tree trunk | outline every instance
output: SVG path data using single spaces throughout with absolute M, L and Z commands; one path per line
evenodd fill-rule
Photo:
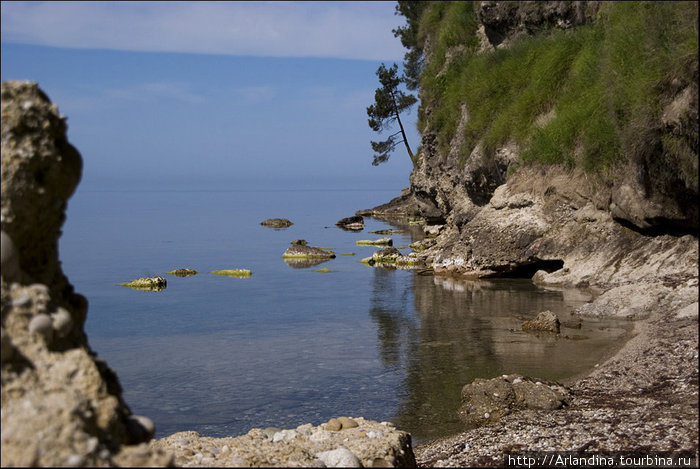
M 399 125 L 403 140 L 408 153 L 413 164 L 414 161 L 414 156 L 409 145 L 402 123 L 399 116 L 399 112 L 397 107 L 393 92 L 391 92 L 392 101 L 396 118 Z

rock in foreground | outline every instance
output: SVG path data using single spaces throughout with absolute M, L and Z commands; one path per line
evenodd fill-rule
M 570 400 L 570 394 L 567 388 L 558 383 L 545 380 L 526 377 L 517 374 L 513 374 L 487 380 L 478 378 L 462 388 L 462 404 L 459 410 L 459 415 L 462 421 L 472 426 L 479 426 L 493 422 L 514 411 L 528 409 L 551 410 L 563 407 Z
M 2 312 L 1 439 L 0 466 L 153 466 L 170 464 L 171 457 L 138 444 L 147 441 L 155 430 L 150 419 L 132 415 L 122 397 L 120 384 L 115 374 L 89 347 L 83 326 L 87 312 L 87 299 L 76 293 L 61 269 L 58 254 L 58 242 L 68 200 L 80 179 L 82 160 L 78 152 L 67 140 L 65 119 L 34 82 L 2 82 L 2 198 L 2 278 L 0 284 Z
M 224 438 L 201 437 L 198 433 L 191 431 L 177 433 L 150 443 L 152 449 L 164 450 L 174 454 L 176 464 L 182 466 L 241 467 L 416 467 L 410 435 L 395 428 L 392 424 L 385 422 L 381 423 L 360 418 L 341 417 L 317 426 L 306 424 L 293 429 L 285 430 L 271 428 L 265 429 L 252 429 L 244 436 Z M 344 423 L 338 426 L 333 421 L 342 419 Z

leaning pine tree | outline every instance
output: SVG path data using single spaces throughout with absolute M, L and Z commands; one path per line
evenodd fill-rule
M 413 95 L 402 92 L 399 88 L 404 79 L 398 76 L 398 67 L 396 63 L 388 70 L 383 63 L 376 72 L 382 86 L 375 91 L 375 103 L 367 108 L 369 126 L 376 132 L 382 132 L 391 126 L 394 122 L 398 123 L 399 131 L 391 135 L 386 140 L 377 142 L 371 141 L 372 148 L 376 153 L 372 162 L 375 166 L 388 160 L 393 149 L 403 141 L 409 156 L 413 162 L 414 157 L 410 147 L 399 115 L 418 101 Z M 401 139 L 397 138 L 401 134 Z

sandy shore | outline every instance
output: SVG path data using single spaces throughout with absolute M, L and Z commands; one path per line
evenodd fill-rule
M 601 452 L 635 451 L 642 455 L 665 451 L 689 451 L 694 457 L 693 467 L 697 467 L 698 432 L 698 281 L 697 277 L 686 281 L 667 283 L 647 316 L 636 320 L 632 338 L 616 353 L 586 376 L 570 384 L 574 399 L 568 407 L 554 411 L 523 411 L 506 416 L 496 423 L 449 437 L 421 444 L 414 449 L 419 467 L 503 466 L 517 461 L 507 459 L 506 452 L 537 452 L 537 456 L 545 457 L 550 451 L 574 451 L 589 455 Z M 648 285 L 639 283 L 640 292 Z M 612 310 L 601 314 L 616 315 Z

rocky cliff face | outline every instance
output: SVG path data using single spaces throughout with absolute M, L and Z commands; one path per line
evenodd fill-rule
M 1 462 L 3 466 L 120 465 L 164 465 L 171 457 L 138 444 L 150 440 L 153 433 L 152 422 L 145 417 L 133 416 L 121 396 L 121 389 L 116 375 L 90 349 L 83 328 L 87 310 L 87 300 L 75 292 L 61 269 L 58 254 L 58 240 L 65 217 L 66 205 L 81 177 L 82 157 L 67 140 L 65 119 L 34 82 L 3 82 L 1 91 L 2 111 L 2 245 L 1 295 L 2 315 L 1 341 L 2 405 Z
M 403 195 L 404 212 L 422 215 L 431 223 L 445 223 L 445 228 L 435 245 L 423 254 L 435 269 L 478 277 L 499 276 L 533 276 L 542 283 L 611 285 L 650 275 L 686 277 L 697 275 L 698 184 L 697 175 L 698 109 L 697 62 L 697 58 L 687 63 L 684 72 L 661 84 L 661 111 L 654 120 L 646 123 L 635 152 L 607 171 L 590 171 L 559 164 L 523 163 L 521 156 L 523 149 L 514 139 L 490 152 L 485 151 L 483 142 L 477 142 L 470 154 L 464 154 L 464 128 L 469 121 L 471 111 L 465 102 L 460 105 L 457 127 L 447 151 L 437 144 L 439 129 L 433 121 L 431 103 L 423 101 L 421 112 L 425 117 L 419 159 L 410 177 L 410 195 Z M 481 2 L 476 11 L 479 24 L 475 33 L 481 36 L 478 54 L 487 55 L 516 43 L 522 44 L 542 29 L 561 28 L 574 34 L 577 26 L 596 21 L 601 2 Z M 434 59 L 435 41 L 430 36 L 425 39 L 424 51 L 426 63 Z M 456 46 L 446 51 L 441 63 L 448 63 L 466 49 Z M 554 117 L 552 111 L 537 118 L 542 126 Z M 669 142 L 683 148 L 674 153 Z M 378 213 L 392 209 L 379 207 Z

